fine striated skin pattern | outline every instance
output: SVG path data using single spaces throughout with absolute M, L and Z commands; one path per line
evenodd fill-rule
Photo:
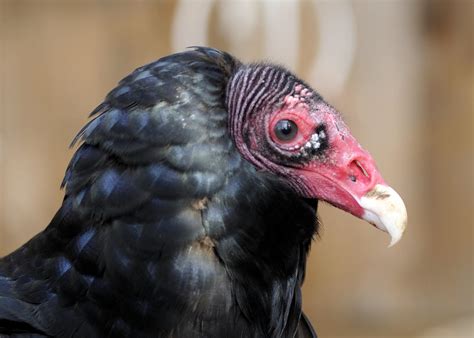
M 310 242 L 317 229 L 315 210 L 318 201 L 300 197 L 280 175 L 260 169 L 242 156 L 230 134 L 229 117 L 226 101 L 229 80 L 242 65 L 228 54 L 213 49 L 198 48 L 166 57 L 138 69 L 122 80 L 93 113 L 93 118 L 81 131 L 75 141 L 81 142 L 67 169 L 63 184 L 65 195 L 63 204 L 47 228 L 16 251 L 0 260 L 0 335 L 76 337 L 275 337 L 313 336 L 309 323 L 301 315 L 301 286 Z M 281 78 L 291 76 L 286 70 L 275 68 Z M 293 90 L 288 86 L 283 94 Z

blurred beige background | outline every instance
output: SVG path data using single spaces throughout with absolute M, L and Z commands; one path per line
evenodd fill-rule
M 304 289 L 304 307 L 321 337 L 474 337 L 473 258 L 473 164 L 474 68 L 473 25 L 474 1 L 375 0 L 291 1 L 38 1 L 0 0 L 0 256 L 13 250 L 45 227 L 59 206 L 63 195 L 59 185 L 72 152 L 67 145 L 87 119 L 87 115 L 119 80 L 138 66 L 190 45 L 209 45 L 226 50 L 246 61 L 268 59 L 287 65 L 343 112 L 354 134 L 376 159 L 385 179 L 404 197 L 409 213 L 409 226 L 403 241 L 387 250 L 388 236 L 359 220 L 329 206 L 322 206 L 319 213 L 324 223 L 322 236 L 313 244 Z

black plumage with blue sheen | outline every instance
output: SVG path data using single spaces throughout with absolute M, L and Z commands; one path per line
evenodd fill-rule
M 47 228 L 16 251 L 0 260 L 0 335 L 72 337 L 315 337 L 301 310 L 301 286 L 304 276 L 305 262 L 311 239 L 316 230 L 315 201 L 301 199 L 276 175 L 258 170 L 239 154 L 229 134 L 226 89 L 229 80 L 242 64 L 228 54 L 208 48 L 196 48 L 185 52 L 168 56 L 138 69 L 122 80 L 93 113 L 93 118 L 81 131 L 75 141 L 81 143 L 67 169 L 63 183 L 65 197 L 61 207 Z

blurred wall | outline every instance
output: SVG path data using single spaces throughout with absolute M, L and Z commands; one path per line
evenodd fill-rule
M 404 197 L 409 213 L 409 226 L 404 239 L 395 248 L 387 249 L 388 236 L 349 215 L 324 205 L 319 212 L 324 224 L 322 234 L 313 244 L 304 291 L 304 308 L 322 337 L 410 336 L 415 337 L 455 336 L 466 337 L 474 335 L 473 322 L 473 159 L 473 20 L 474 4 L 468 1 L 269 1 L 90 1 L 78 2 L 1 0 L 0 5 L 0 255 L 7 254 L 45 227 L 61 203 L 62 194 L 58 187 L 72 151 L 67 149 L 70 141 L 87 119 L 87 115 L 120 79 L 138 66 L 190 45 L 209 45 L 227 50 L 245 61 L 267 59 L 287 65 L 342 111 L 354 134 L 376 159 L 385 178 Z

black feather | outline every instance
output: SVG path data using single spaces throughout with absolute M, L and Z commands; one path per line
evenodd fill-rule
M 224 337 L 316 337 L 301 310 L 301 292 L 307 252 L 318 224 L 313 206 L 297 196 L 280 177 L 259 171 L 241 157 L 228 133 L 228 114 L 225 101 L 227 82 L 242 64 L 228 54 L 211 48 L 195 47 L 188 51 L 166 57 L 137 69 L 122 81 L 91 114 L 94 118 L 81 130 L 72 143 L 82 142 L 68 166 L 63 183 L 65 197 L 62 206 L 46 229 L 16 251 L 0 260 L 0 334 L 35 334 L 59 337 Z

